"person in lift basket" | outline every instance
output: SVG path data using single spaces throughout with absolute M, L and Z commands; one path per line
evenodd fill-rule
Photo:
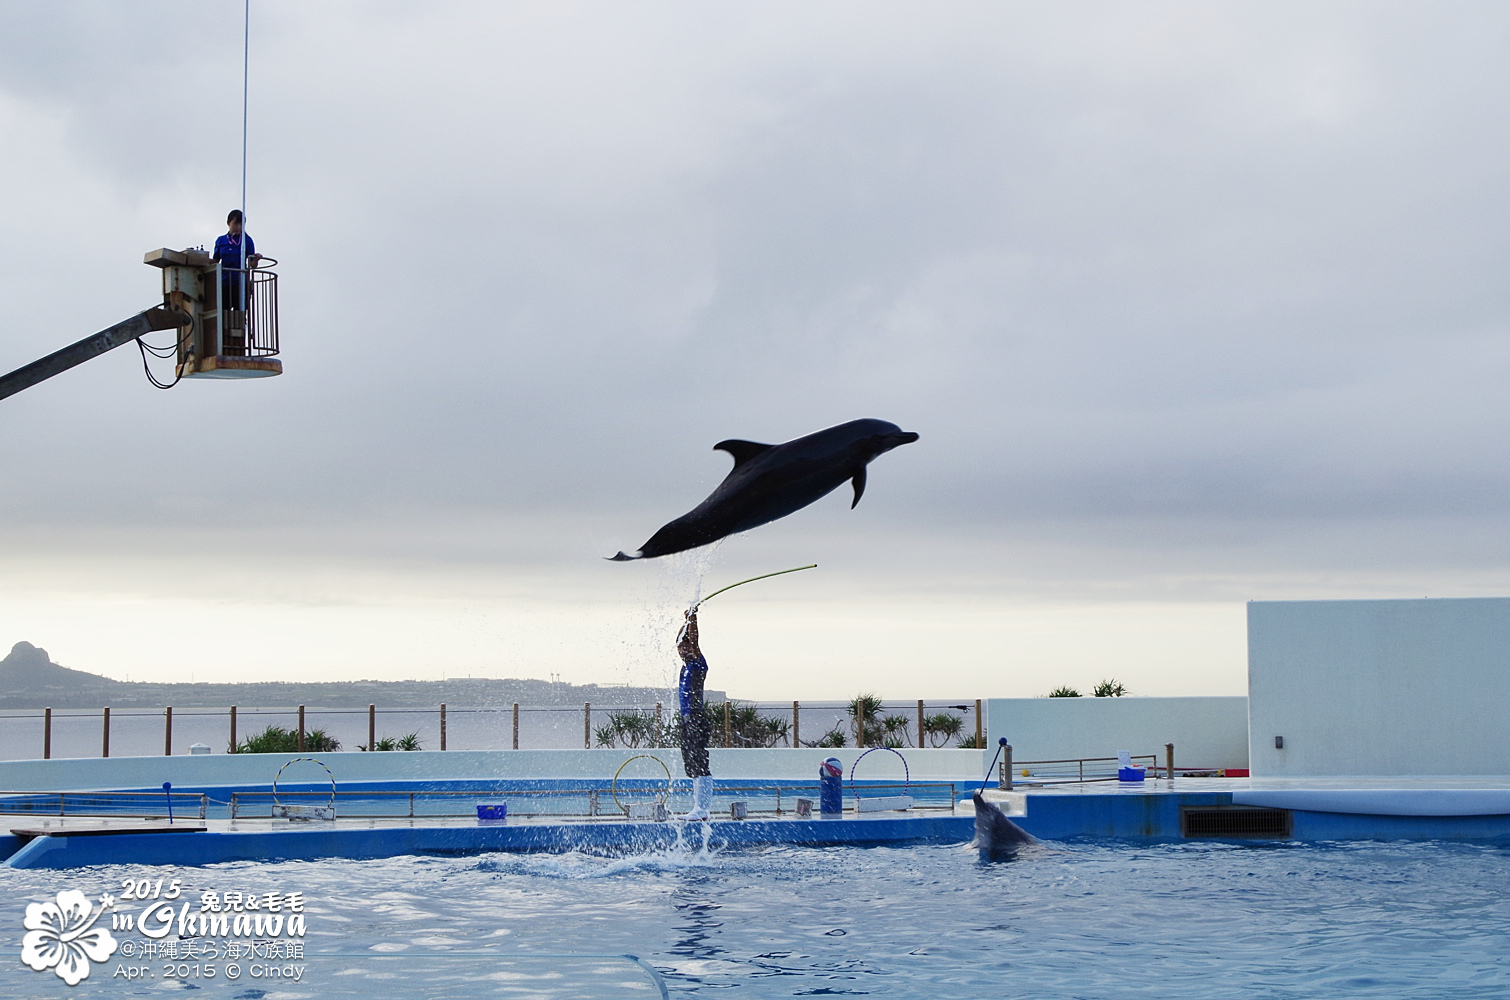
M 222 306 L 226 316 L 225 354 L 245 354 L 246 342 L 246 327 L 243 308 L 250 309 L 252 288 L 248 284 L 245 289 L 246 301 L 242 299 L 244 269 L 256 267 L 261 258 L 250 235 L 243 232 L 243 212 L 236 208 L 227 215 L 228 232 L 216 240 L 213 260 L 221 264 L 222 273 L 221 284 Z

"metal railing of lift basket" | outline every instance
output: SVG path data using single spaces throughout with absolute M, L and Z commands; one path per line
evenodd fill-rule
M 229 272 L 222 279 L 226 292 L 222 306 L 222 353 L 229 356 L 268 357 L 279 354 L 277 275 L 272 269 L 278 262 L 272 258 L 263 256 L 257 265 L 247 270 Z M 245 314 L 240 309 L 240 287 L 230 275 L 249 276 Z

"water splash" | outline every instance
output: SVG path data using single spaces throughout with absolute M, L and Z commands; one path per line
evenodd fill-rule
M 685 610 L 695 604 L 704 592 L 706 578 L 719 559 L 720 541 L 701 548 L 660 558 L 652 562 L 656 574 L 646 581 L 638 607 L 626 621 L 619 681 L 628 685 L 657 688 L 666 692 L 666 702 L 672 702 L 680 663 L 675 650 L 675 637 L 680 628 Z
M 665 873 L 717 865 L 721 862 L 722 852 L 712 837 L 709 824 L 700 822 L 689 823 L 673 821 L 667 828 L 674 833 L 674 840 L 667 845 L 663 840 L 630 853 L 599 853 L 583 850 L 546 854 L 513 854 L 489 856 L 476 861 L 476 871 L 505 875 L 574 880 L 612 878 L 629 873 Z

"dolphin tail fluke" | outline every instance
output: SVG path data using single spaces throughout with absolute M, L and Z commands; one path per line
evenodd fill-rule
M 643 557 L 643 550 L 638 550 L 633 555 L 620 551 L 615 555 L 610 557 L 604 557 L 609 561 L 630 561 L 639 559 Z

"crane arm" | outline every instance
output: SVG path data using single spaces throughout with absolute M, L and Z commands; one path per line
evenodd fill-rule
M 182 328 L 191 324 L 192 320 L 185 312 L 155 306 L 47 356 L 0 377 L 0 400 L 8 397 L 95 357 L 153 331 Z

